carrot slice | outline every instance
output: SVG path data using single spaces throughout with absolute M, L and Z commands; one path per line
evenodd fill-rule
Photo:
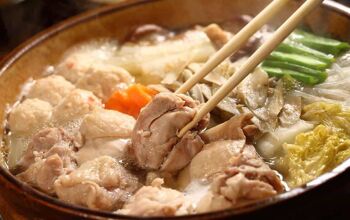
M 157 94 L 158 92 L 154 90 L 140 84 L 134 84 L 130 86 L 125 90 L 119 90 L 113 93 L 111 97 L 109 98 L 105 104 L 105 108 L 115 110 L 131 115 L 136 118 L 139 114 L 142 108 L 146 105 L 152 100 L 153 96 Z

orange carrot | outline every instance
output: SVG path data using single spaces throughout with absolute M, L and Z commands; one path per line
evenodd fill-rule
M 113 93 L 111 97 L 109 98 L 105 104 L 105 108 L 115 110 L 131 115 L 136 118 L 140 112 L 140 110 L 152 100 L 153 96 L 157 94 L 158 92 L 154 90 L 140 84 L 134 84 L 130 86 L 125 90 L 119 90 Z

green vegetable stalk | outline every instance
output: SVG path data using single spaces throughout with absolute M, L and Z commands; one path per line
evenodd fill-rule
M 317 84 L 325 81 L 328 75 L 326 71 L 322 71 L 309 68 L 291 63 L 284 62 L 278 61 L 274 61 L 268 60 L 263 63 L 263 68 L 266 67 L 277 67 L 283 69 L 292 70 L 297 72 L 302 73 L 316 77 L 318 80 Z
M 320 80 L 320 79 L 313 76 L 302 73 L 292 70 L 279 68 L 277 67 L 272 67 L 262 66 L 262 69 L 267 72 L 270 77 L 276 77 L 280 78 L 286 75 L 288 75 L 307 85 L 313 85 L 317 84 Z
M 327 54 L 311 48 L 299 43 L 288 40 L 286 40 L 280 44 L 276 50 L 277 51 L 288 53 L 299 54 L 313 57 L 328 64 L 330 64 L 334 62 L 335 60 L 334 56 L 330 54 Z
M 313 69 L 318 70 L 325 70 L 330 65 L 313 57 L 303 55 L 288 53 L 279 52 L 277 51 L 273 51 L 268 58 L 268 60 L 285 62 L 295 64 Z
M 325 53 L 330 54 L 337 56 L 338 55 L 346 50 L 350 49 L 350 45 L 347 43 L 332 39 L 322 37 L 300 30 L 296 30 L 291 34 L 289 38 L 293 41 L 301 43 L 304 45 L 317 50 L 321 51 Z

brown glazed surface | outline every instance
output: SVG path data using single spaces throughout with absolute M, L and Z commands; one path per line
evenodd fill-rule
M 73 45 L 93 39 L 111 37 L 123 41 L 130 31 L 138 25 L 148 23 L 155 23 L 171 29 L 179 29 L 198 24 L 206 24 L 228 20 L 236 15 L 243 14 L 255 15 L 270 1 L 266 0 L 168 0 L 133 0 L 89 12 L 66 21 L 41 33 L 23 44 L 5 58 L 0 61 L 0 121 L 4 119 L 6 104 L 14 102 L 22 84 L 31 77 L 38 78 L 43 70 L 48 65 L 53 65 L 57 63 L 64 52 Z M 16 180 L 7 170 L 0 168 L 0 211 L 5 219 L 101 219 L 105 218 L 114 219 L 123 219 L 128 218 L 105 212 L 100 212 L 66 204 L 43 194 Z M 345 40 L 350 39 L 350 19 L 347 15 L 336 12 L 325 6 L 316 10 L 303 23 L 317 33 L 324 33 Z M 231 210 L 190 217 L 194 219 L 226 218 L 233 215 L 241 215 L 248 212 L 253 213 L 260 210 L 269 205 L 277 203 L 285 202 L 295 196 L 307 191 L 349 169 L 350 165 L 350 159 L 333 171 L 318 178 L 307 187 L 296 189 L 255 205 L 237 210 Z M 271 24 L 278 25 L 296 9 L 297 4 L 292 0 L 290 4 Z M 4 128 L 0 127 L 0 135 Z

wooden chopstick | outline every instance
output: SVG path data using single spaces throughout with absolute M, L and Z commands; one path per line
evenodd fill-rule
M 224 60 L 228 57 L 236 52 L 240 47 L 246 43 L 251 36 L 255 33 L 272 18 L 275 14 L 279 12 L 282 7 L 290 0 L 274 0 L 266 7 L 252 20 L 240 31 L 235 35 L 218 51 L 205 63 L 201 69 L 197 72 L 180 87 L 175 93 L 185 93 L 189 91 L 192 87 L 209 73 Z
M 321 4 L 323 0 L 306 0 L 306 2 L 296 11 L 290 16 L 264 44 L 258 48 L 256 52 L 251 56 L 248 59 L 228 80 L 199 110 L 191 122 L 187 124 L 184 128 L 182 128 L 178 134 L 179 137 L 181 137 L 189 130 L 195 125 L 208 113 L 229 93 L 258 65 L 282 42 L 296 27 L 304 17 L 310 13 L 315 7 Z

